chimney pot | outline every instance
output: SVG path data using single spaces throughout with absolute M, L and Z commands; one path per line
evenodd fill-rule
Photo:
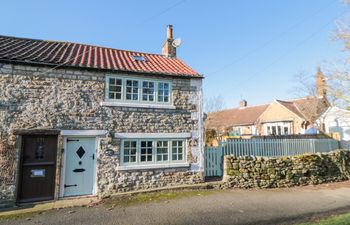
M 173 39 L 173 30 L 172 25 L 168 25 L 167 28 L 167 39 Z
M 248 107 L 247 106 L 247 101 L 245 100 L 241 100 L 240 103 L 240 108 Z

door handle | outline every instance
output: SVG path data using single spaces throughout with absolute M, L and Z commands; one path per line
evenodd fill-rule
M 95 155 L 93 153 L 91 157 L 94 161 L 95 158 Z
M 66 185 L 65 183 L 64 188 L 71 187 L 76 187 L 78 185 L 76 184 L 70 185 Z

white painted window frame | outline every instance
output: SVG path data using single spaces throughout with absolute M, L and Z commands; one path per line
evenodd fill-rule
M 287 128 L 288 130 L 288 135 L 292 133 L 291 130 L 290 122 L 269 122 L 264 124 L 265 135 L 274 135 L 272 133 L 272 127 L 275 127 L 276 129 L 276 135 L 286 135 L 284 131 L 284 128 Z M 282 127 L 281 128 L 281 134 L 278 134 L 278 126 Z M 270 128 L 270 134 L 269 134 L 268 129 L 269 126 Z
M 157 105 L 166 107 L 170 107 L 173 106 L 172 91 L 172 81 L 167 79 L 159 79 L 141 78 L 129 76 L 117 75 L 106 75 L 105 84 L 105 100 L 103 100 L 107 103 L 103 103 L 100 105 L 108 105 L 112 106 L 114 104 L 107 104 L 110 103 L 117 103 L 126 104 L 135 103 L 138 105 Z M 111 78 L 122 79 L 122 99 L 110 99 L 109 96 L 109 79 Z M 138 100 L 127 100 L 126 97 L 126 80 L 137 80 L 138 82 Z M 142 85 L 143 81 L 152 82 L 154 82 L 154 101 L 146 101 L 142 100 Z M 158 83 L 168 83 L 169 87 L 169 101 L 167 102 L 159 102 L 158 99 Z M 126 106 L 128 105 L 123 105 Z
M 186 144 L 186 139 L 178 138 L 169 138 L 165 139 L 159 138 L 133 138 L 131 139 L 122 139 L 121 144 L 120 159 L 120 163 L 121 167 L 126 166 L 142 166 L 142 165 L 158 167 L 156 166 L 161 165 L 168 165 L 168 167 L 172 167 L 172 164 L 186 164 L 186 151 L 187 153 Z M 127 141 L 137 141 L 136 162 L 128 163 L 130 162 L 124 162 L 124 142 Z M 152 141 L 152 161 L 150 162 L 141 162 L 141 141 Z M 164 161 L 157 161 L 157 141 L 167 141 L 168 143 L 168 160 Z M 182 156 L 183 154 L 182 160 L 172 160 L 172 141 L 182 141 L 182 150 L 183 148 Z

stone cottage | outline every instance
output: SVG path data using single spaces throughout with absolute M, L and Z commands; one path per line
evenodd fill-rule
M 173 42 L 172 26 L 168 25 L 166 40 L 162 48 L 162 54 L 153 54 L 130 51 L 66 42 L 38 40 L 4 36 L 0 37 L 0 204 L 6 204 L 56 199 L 63 197 L 87 195 L 102 195 L 139 189 L 146 189 L 174 185 L 203 182 L 203 145 L 202 76 L 176 57 L 176 46 Z

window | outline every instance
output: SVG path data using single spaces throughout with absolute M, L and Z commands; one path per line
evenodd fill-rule
M 131 57 L 133 58 L 132 59 L 135 61 L 142 61 L 140 62 L 145 61 L 146 61 L 144 57 L 143 56 L 139 56 L 135 55 Z
M 137 101 L 138 99 L 138 94 L 139 86 L 138 88 L 139 82 L 138 80 L 126 80 L 126 100 L 133 100 Z
M 137 102 L 146 104 L 148 103 L 166 105 L 170 105 L 171 101 L 171 82 L 167 82 L 149 79 L 126 78 L 122 77 L 106 76 L 106 84 L 105 97 L 107 101 L 111 101 L 128 102 Z
M 282 126 L 277 126 L 277 132 L 278 130 L 277 134 L 280 135 L 282 134 L 281 127 Z
M 290 131 L 290 122 L 275 122 L 273 123 L 268 123 L 264 125 L 266 129 L 265 130 L 265 135 L 289 135 Z
M 158 102 L 169 102 L 169 83 L 162 82 L 158 82 Z
M 157 154 L 157 161 L 168 161 L 168 141 L 157 141 L 157 150 L 156 148 Z
M 185 153 L 185 141 L 177 139 L 173 140 L 153 140 L 155 139 L 147 140 L 143 139 L 137 140 L 122 140 L 121 159 L 121 165 L 125 164 L 127 165 L 134 164 L 138 164 L 142 165 L 147 164 L 161 164 L 173 162 L 184 162 L 186 154 Z
M 113 99 L 120 100 L 122 99 L 122 79 L 114 78 L 109 78 L 109 91 L 108 96 L 109 94 L 109 99 Z
M 276 130 L 276 126 L 272 126 L 272 135 L 276 135 L 277 134 Z
M 140 161 L 143 162 L 152 162 L 153 160 L 153 145 L 152 141 L 141 141 L 141 157 Z
M 137 143 L 136 141 L 124 141 L 124 145 L 123 147 L 124 153 L 123 162 L 126 163 L 135 163 L 136 161 Z
M 229 132 L 229 136 L 240 136 L 241 135 L 241 131 L 240 127 L 233 127 L 231 132 Z
M 178 160 L 183 160 L 183 141 L 172 141 L 172 159 L 173 161 Z
M 142 101 L 148 101 L 153 102 L 154 100 L 154 90 L 155 92 L 154 86 L 154 82 L 148 81 L 143 81 L 142 84 Z

